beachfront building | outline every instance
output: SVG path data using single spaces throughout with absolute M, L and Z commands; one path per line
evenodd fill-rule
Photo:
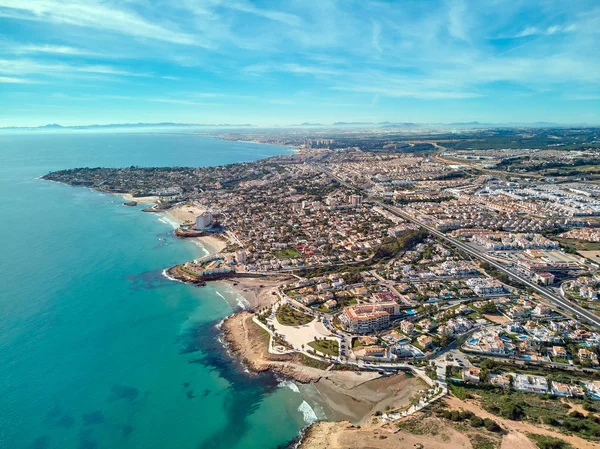
M 351 332 L 358 333 L 366 333 L 371 332 L 388 327 L 390 315 L 388 312 L 382 310 L 376 305 L 362 305 L 356 306 L 345 307 L 343 311 L 339 316 L 340 321 L 345 329 Z
M 207 211 L 206 211 L 196 217 L 195 224 L 195 228 L 198 230 L 204 230 L 210 228 L 213 222 L 213 217 L 211 213 Z

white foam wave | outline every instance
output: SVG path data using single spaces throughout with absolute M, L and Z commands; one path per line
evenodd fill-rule
M 234 298 L 237 305 L 240 309 L 245 310 L 249 307 L 249 305 L 246 301 L 241 295 L 237 294 L 235 294 Z M 219 291 L 215 290 L 215 293 L 229 304 L 230 304 L 226 297 L 222 295 Z
M 303 401 L 298 408 L 298 411 L 302 413 L 303 415 L 304 420 L 307 424 L 311 424 L 318 421 L 318 418 L 316 414 L 309 404 L 305 401 Z
M 243 310 L 246 310 L 249 306 L 247 302 L 244 298 L 239 295 L 236 295 L 236 302 L 239 307 Z
M 294 392 L 296 393 L 300 393 L 300 391 L 297 385 L 293 382 L 289 380 L 284 380 L 279 383 L 280 388 L 281 387 L 284 388 L 288 388 Z
M 162 271 L 162 275 L 169 280 L 182 283 L 184 282 L 180 280 L 173 277 L 169 275 L 167 269 L 165 269 Z
M 216 291 L 214 292 L 220 297 L 228 304 L 229 304 L 229 303 L 225 297 L 226 296 L 223 296 L 220 292 Z
M 204 252 L 203 256 L 209 255 L 211 254 L 209 250 L 200 242 L 195 240 L 193 240 L 194 245 L 195 244 Z
M 179 227 L 179 223 L 171 219 L 167 216 L 159 216 L 158 220 L 163 223 L 169 225 L 174 229 L 176 229 Z

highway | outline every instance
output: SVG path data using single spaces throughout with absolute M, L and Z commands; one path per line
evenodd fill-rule
M 485 254 L 434 228 L 423 223 L 399 208 L 394 206 L 387 205 L 377 200 L 373 200 L 374 203 L 394 214 L 426 230 L 431 234 L 449 243 L 453 246 L 474 257 L 489 264 L 501 272 L 529 287 L 541 296 L 553 304 L 557 304 L 567 311 L 571 313 L 579 319 L 585 319 L 591 324 L 600 329 L 600 318 L 587 310 L 563 298 L 559 295 L 553 293 L 533 282 L 522 275 L 511 270 L 496 261 Z M 326 173 L 331 176 L 343 185 L 354 190 L 362 191 L 363 190 L 346 182 L 339 178 L 328 169 L 316 163 L 315 166 Z

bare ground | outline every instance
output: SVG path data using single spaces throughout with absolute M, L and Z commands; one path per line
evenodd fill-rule
M 546 426 L 538 425 L 521 421 L 514 421 L 502 418 L 485 411 L 475 400 L 461 400 L 455 397 L 448 396 L 444 401 L 449 409 L 454 410 L 467 410 L 472 412 L 482 418 L 489 418 L 495 421 L 508 432 L 503 439 L 509 438 L 509 442 L 503 444 L 502 448 L 522 447 L 520 446 L 509 446 L 510 442 L 527 439 L 526 434 L 529 433 L 545 435 L 561 439 L 578 449 L 600 449 L 600 444 L 586 440 L 576 436 L 566 435 Z M 535 447 L 535 443 L 533 446 L 523 446 L 524 448 Z
M 422 423 L 425 427 L 436 431 L 415 434 L 407 432 L 394 432 L 395 427 L 391 425 L 375 425 L 358 428 L 347 422 L 322 422 L 313 424 L 306 434 L 299 449 L 413 449 L 417 448 L 428 449 L 472 449 L 472 445 L 468 437 L 460 433 L 437 418 L 428 418 Z

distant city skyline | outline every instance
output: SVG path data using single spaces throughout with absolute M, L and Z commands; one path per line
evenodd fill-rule
M 222 123 L 287 126 L 300 123 L 375 122 L 451 123 L 456 122 L 525 123 L 544 121 L 565 124 L 600 124 L 600 4 L 592 0 L 556 1 L 482 1 L 455 0 L 399 1 L 271 1 L 220 0 L 168 2 L 138 1 L 0 0 L 0 126 L 80 125 L 141 122 Z

